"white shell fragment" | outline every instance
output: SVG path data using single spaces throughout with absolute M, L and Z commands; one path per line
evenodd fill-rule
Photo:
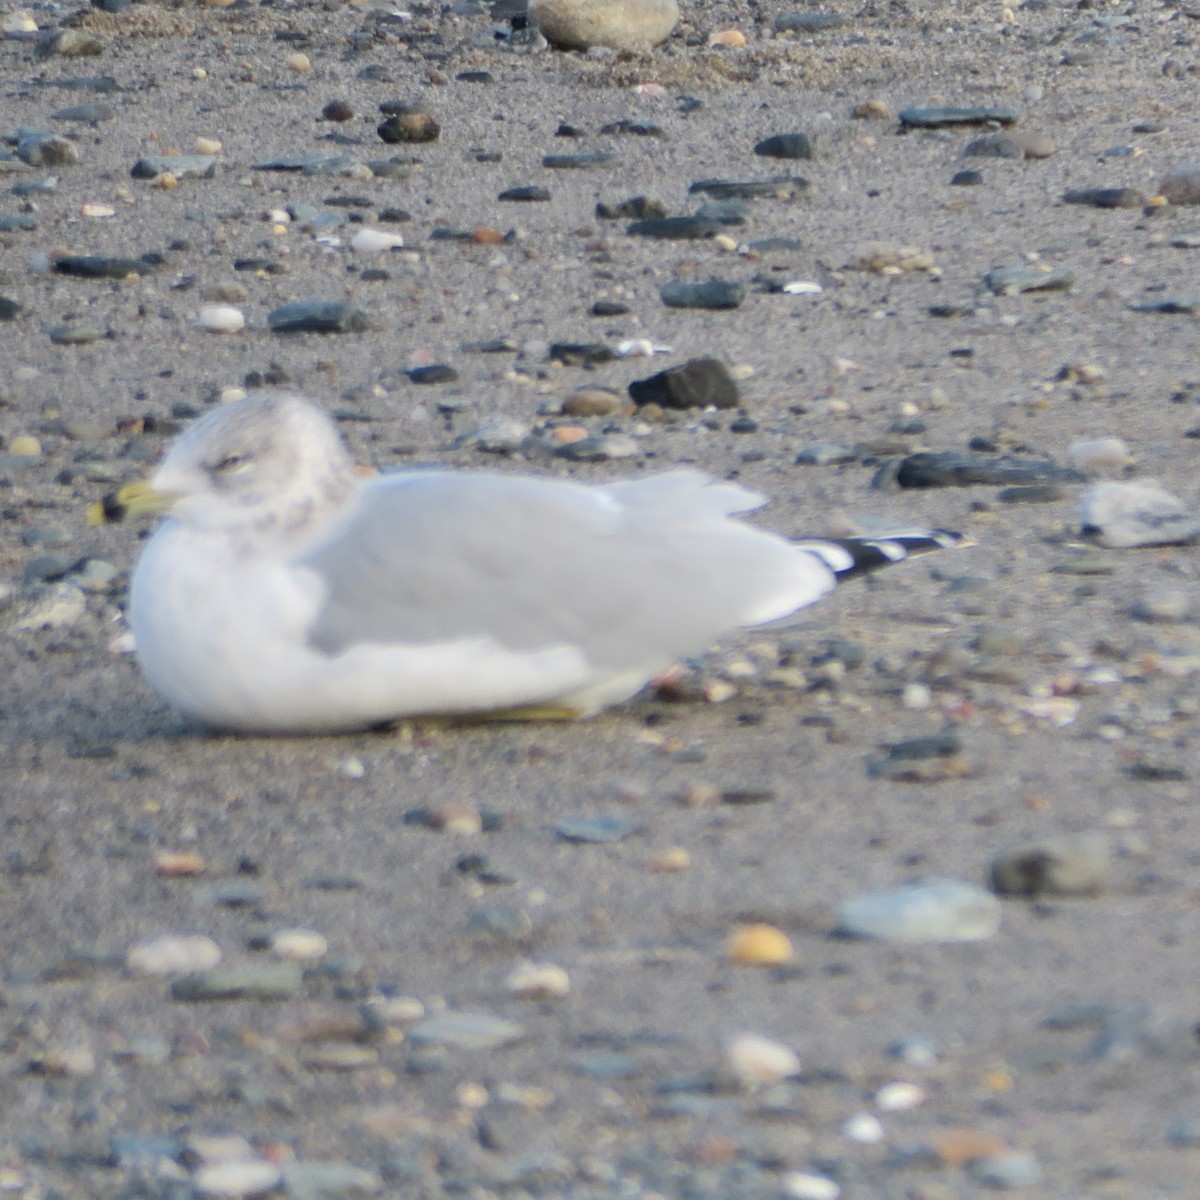
M 358 253 L 371 254 L 387 251 L 403 247 L 404 243 L 403 238 L 400 234 L 395 234 L 375 229 L 365 228 L 356 233 L 351 242 L 352 249 Z
M 198 323 L 206 332 L 221 334 L 230 334 L 240 332 L 245 326 L 245 318 L 243 313 L 234 306 L 220 304 L 210 304 L 201 307 L 198 314 Z

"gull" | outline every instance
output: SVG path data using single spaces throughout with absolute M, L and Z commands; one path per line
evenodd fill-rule
M 751 490 L 686 469 L 599 485 L 502 473 L 431 469 L 361 477 L 333 422 L 318 407 L 291 393 L 262 393 L 213 409 L 185 429 L 147 483 L 129 485 L 107 501 L 107 516 L 166 511 L 134 568 L 129 620 L 142 669 L 152 687 L 187 718 L 217 729 L 266 734 L 318 734 L 360 730 L 418 716 L 588 716 L 629 698 L 658 674 L 734 630 L 782 620 L 829 593 L 838 580 L 963 540 L 946 531 L 908 531 L 890 537 L 792 541 L 738 519 L 765 501 Z

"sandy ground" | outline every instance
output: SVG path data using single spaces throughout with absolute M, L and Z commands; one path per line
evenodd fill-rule
M 182 1167 L 119 1163 L 108 1140 L 233 1129 L 272 1157 L 349 1161 L 383 1174 L 389 1194 L 779 1195 L 788 1170 L 819 1170 L 852 1197 L 971 1197 L 989 1190 L 961 1165 L 902 1154 L 960 1126 L 1035 1155 L 1045 1177 L 1024 1192 L 1052 1198 L 1194 1196 L 1200 1151 L 1167 1135 L 1197 1110 L 1197 871 L 1195 623 L 1134 621 L 1130 607 L 1147 587 L 1196 588 L 1196 549 L 1105 551 L 1102 574 L 1079 574 L 1077 485 L 1046 505 L 1005 505 L 991 488 L 872 491 L 878 448 L 964 449 L 972 438 L 1061 461 L 1075 439 L 1114 434 L 1130 444 L 1132 472 L 1196 503 L 1196 402 L 1198 318 L 1132 312 L 1133 303 L 1195 291 L 1196 252 L 1169 245 L 1200 211 L 1154 216 L 1060 204 L 1067 187 L 1131 185 L 1151 197 L 1168 168 L 1200 158 L 1195 14 L 1171 4 L 978 6 L 850 5 L 851 24 L 811 39 L 771 36 L 784 4 L 767 3 L 690 5 L 677 36 L 651 56 L 614 60 L 492 46 L 488 16 L 418 8 L 400 24 L 341 3 L 87 13 L 79 23 L 104 42 L 98 59 L 34 58 L 30 41 L 0 41 L 0 132 L 26 125 L 70 134 L 81 152 L 53 192 L 22 198 L 6 188 L 50 170 L 7 174 L 0 218 L 35 203 L 38 229 L 0 234 L 0 292 L 24 307 L 0 332 L 0 431 L 40 438 L 42 459 L 4 468 L 2 552 L 10 605 L 3 656 L 0 1049 L 0 1170 L 15 1194 L 51 1197 L 188 1194 Z M 85 510 L 117 482 L 145 473 L 183 414 L 271 366 L 335 411 L 359 458 L 382 469 L 429 461 L 604 478 L 687 462 L 758 486 L 772 501 L 758 519 L 787 533 L 825 533 L 849 513 L 961 529 L 978 543 L 842 591 L 795 626 L 713 652 L 696 677 L 716 681 L 739 658 L 757 666 L 727 703 L 638 701 L 585 724 L 411 729 L 334 740 L 207 737 L 185 728 L 146 687 L 120 643 L 124 579 L 146 529 L 84 527 Z M 838 903 L 919 877 L 982 880 L 995 853 L 1030 836 L 1103 830 L 1115 849 L 1106 892 L 1090 899 L 1005 902 L 1001 932 L 979 944 L 901 946 L 830 938 Z M 499 413 L 525 422 L 584 382 L 615 386 L 708 352 L 739 368 L 753 433 L 730 432 L 731 413 L 609 424 L 638 438 L 636 458 L 590 464 L 484 454 L 453 439 Z M 129 945 L 162 931 L 205 932 L 234 963 L 260 961 L 263 938 L 295 925 L 320 931 L 330 954 L 288 1001 L 185 1004 L 121 967 Z M 644 192 L 688 213 L 691 181 L 792 172 L 813 182 L 810 202 L 756 201 L 735 240 L 795 239 L 755 259 L 714 245 L 635 240 L 593 209 Z M 960 160 L 971 129 L 900 135 L 896 121 L 852 118 L 864 101 L 1008 105 L 1057 148 L 1045 161 Z M 396 1026 L 368 1038 L 358 1007 L 393 995 L 517 1020 L 526 1038 L 508 1049 L 423 1051 Z M 18 629 L 30 564 L 43 554 L 111 561 L 123 576 L 64 628 Z M 402 206 L 407 253 L 368 262 L 301 229 L 272 230 L 271 209 L 360 195 L 365 223 Z M 912 784 L 869 775 L 880 746 L 951 725 L 964 747 L 950 778 Z M 723 1084 L 724 1044 L 745 1030 L 794 1046 L 804 1073 L 764 1093 Z M 275 305 L 309 297 L 350 298 L 373 317 L 367 333 L 283 338 L 266 329 Z M 403 151 L 417 159 L 407 178 L 362 180 L 254 171 L 273 155 L 344 153 L 363 163 Z M 191 149 L 198 135 L 222 142 L 214 177 L 160 190 L 128 176 L 142 154 Z M 81 280 L 29 268 L 52 252 L 167 256 L 139 281 Z M 546 364 L 546 344 L 638 338 L 673 348 L 669 355 L 582 368 Z M 751 284 L 739 310 L 707 314 L 663 307 L 663 283 L 712 275 Z M 779 971 L 731 966 L 727 939 L 747 920 L 786 930 L 797 956 Z M 1078 273 L 1073 291 L 981 297 L 983 273 L 1034 260 Z M 420 100 L 443 126 L 437 143 L 387 148 L 373 132 L 387 99 Z M 890 276 L 845 269 L 854 255 L 879 241 L 931 250 L 936 271 Z M 525 958 L 567 969 L 571 996 L 542 1004 L 510 997 L 504 979 Z M 193 317 L 208 289 L 238 282 L 248 329 L 225 339 L 200 333 Z M 616 845 L 571 845 L 554 832 L 563 818 L 620 813 L 643 829 Z M 795 665 L 819 684 L 830 638 L 860 648 L 862 664 L 809 690 L 770 685 L 770 669 Z M 486 833 L 439 833 L 405 815 L 454 804 L 494 814 Z M 815 161 L 779 164 L 752 154 L 762 136 L 799 130 L 817 135 Z M 324 1049 L 365 1038 L 371 1061 L 324 1070 L 292 1036 L 299 1026 Z M 920 1084 L 925 1101 L 910 1112 L 877 1114 L 876 1088 L 895 1079 Z M 868 447 L 848 466 L 796 466 L 797 453 L 819 441 Z M 601 170 L 550 171 L 542 155 L 601 149 L 620 157 Z M 205 873 L 178 880 L 155 874 L 164 851 L 198 853 Z M 435 227 L 517 231 L 501 245 L 430 239 Z M 85 101 L 111 105 L 113 119 L 81 128 L 50 115 Z M 458 382 L 419 388 L 405 373 L 421 361 L 453 364 Z M 883 1141 L 855 1142 L 842 1122 L 864 1110 L 881 1116 Z M 1055 688 L 1076 704 L 1063 726 L 1028 711 Z M 498 192 L 523 183 L 550 187 L 549 204 L 497 203 Z M 57 346 L 46 331 L 64 323 L 103 331 L 91 345 Z M 111 95 L 38 85 L 82 75 L 111 75 Z M 822 282 L 818 296 L 770 294 L 755 277 Z M 1044 1019 L 1075 1003 L 1095 1006 L 1076 1029 L 1048 1031 Z M 745 51 L 706 50 L 707 34 L 729 26 L 751 39 Z M 597 132 L 625 117 L 657 122 L 661 138 Z M 890 1046 L 927 1036 L 933 1062 L 898 1061 Z M 670 847 L 686 850 L 691 869 L 662 875 L 648 866 Z M 339 97 L 359 115 L 340 127 L 317 119 Z M 524 353 L 479 354 L 470 345 L 507 337 Z M 284 264 L 285 274 L 233 270 L 251 256 Z M 905 685 L 925 682 L 929 707 L 905 707 Z M 627 316 L 589 317 L 599 299 L 628 304 Z M 967 165 L 983 171 L 981 187 L 948 186 Z M 1098 369 L 1099 383 L 1061 377 L 1072 363 Z M 241 906 L 218 903 L 233 884 L 253 889 Z M 759 793 L 757 804 L 719 803 L 728 790 Z M 82 204 L 112 205 L 111 219 L 81 217 Z

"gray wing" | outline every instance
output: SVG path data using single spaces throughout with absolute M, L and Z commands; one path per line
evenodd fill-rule
M 834 574 L 814 556 L 728 517 L 761 502 L 753 494 L 732 485 L 714 484 L 694 472 L 677 472 L 602 488 L 540 478 L 434 471 L 380 477 L 365 486 L 359 503 L 344 523 L 297 564 L 318 573 L 328 595 L 309 635 L 313 646 L 332 656 L 360 642 L 413 644 L 486 636 L 515 651 L 577 645 L 593 665 L 609 669 L 638 668 L 696 652 L 730 628 L 783 616 L 830 590 Z

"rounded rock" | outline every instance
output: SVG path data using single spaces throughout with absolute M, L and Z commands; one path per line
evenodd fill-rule
M 617 50 L 639 50 L 656 46 L 668 37 L 679 20 L 678 0 L 531 0 L 528 11 L 529 21 L 554 47 L 569 50 L 587 50 L 597 46 Z
M 730 941 L 728 950 L 729 958 L 734 964 L 744 966 L 775 966 L 785 964 L 794 958 L 794 950 L 789 938 L 779 929 L 771 925 L 759 923 L 744 926 L 735 931 Z
M 239 332 L 245 328 L 245 318 L 243 313 L 234 306 L 222 304 L 207 304 L 200 308 L 198 314 L 198 323 L 207 332 L 221 334 L 230 334 Z
M 745 1033 L 733 1037 L 726 1047 L 726 1058 L 733 1075 L 745 1086 L 771 1085 L 798 1074 L 801 1069 L 800 1059 L 790 1047 L 782 1043 L 757 1034 Z

